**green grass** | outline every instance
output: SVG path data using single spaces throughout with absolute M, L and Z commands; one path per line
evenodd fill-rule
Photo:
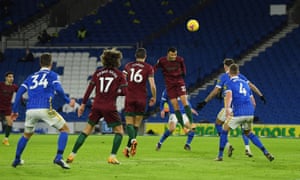
M 235 148 L 233 157 L 229 158 L 226 155 L 223 162 L 216 162 L 212 160 L 217 156 L 218 146 L 218 137 L 195 137 L 192 146 L 192 151 L 187 152 L 182 148 L 187 137 L 169 137 L 159 152 L 155 152 L 155 145 L 160 137 L 156 136 L 142 136 L 138 137 L 138 150 L 136 156 L 128 159 L 123 156 L 122 151 L 127 141 L 127 137 L 125 135 L 117 157 L 122 165 L 111 165 L 106 162 L 110 152 L 113 136 L 109 135 L 93 135 L 88 138 L 85 143 L 79 151 L 73 163 L 70 170 L 65 170 L 53 164 L 52 161 L 56 152 L 56 147 L 57 135 L 34 135 L 27 145 L 22 157 L 25 161 L 25 164 L 16 168 L 10 167 L 14 157 L 16 145 L 20 135 L 13 134 L 10 138 L 10 146 L 6 147 L 1 144 L 0 151 L 0 169 L 1 175 L 0 179 L 17 180 L 54 179 L 85 180 L 102 179 L 139 180 L 143 179 L 180 180 L 186 179 L 231 180 L 235 179 L 252 180 L 256 179 L 271 180 L 300 180 L 300 152 L 299 139 L 279 138 L 261 138 L 262 141 L 268 149 L 275 157 L 274 162 L 269 162 L 257 148 L 251 144 L 251 149 L 255 157 L 249 158 L 245 156 L 243 143 L 240 137 L 232 138 L 228 138 Z M 70 135 L 64 156 L 67 157 L 78 135 Z

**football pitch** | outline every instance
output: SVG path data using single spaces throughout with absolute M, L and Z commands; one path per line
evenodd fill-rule
M 245 155 L 244 145 L 241 137 L 228 137 L 235 149 L 231 158 L 227 157 L 227 149 L 224 153 L 224 158 L 222 162 L 218 162 L 214 161 L 218 151 L 218 137 L 208 137 L 196 136 L 193 141 L 191 151 L 185 151 L 183 147 L 186 140 L 186 136 L 172 136 L 167 139 L 163 145 L 160 151 L 155 151 L 155 146 L 160 137 L 158 136 L 138 136 L 138 142 L 137 153 L 134 157 L 126 158 L 123 156 L 122 151 L 129 138 L 125 135 L 117 157 L 121 164 L 119 165 L 112 165 L 107 163 L 107 159 L 110 153 L 113 135 L 92 135 L 87 138 L 85 143 L 79 151 L 69 170 L 65 170 L 56 165 L 52 162 L 56 153 L 57 135 L 34 135 L 28 143 L 22 157 L 26 161 L 24 165 L 13 168 L 11 164 L 14 158 L 15 151 L 17 142 L 21 134 L 12 134 L 10 138 L 10 146 L 7 147 L 1 144 L 0 149 L 0 169 L 1 175 L 0 179 L 5 180 L 35 180 L 46 179 L 91 180 L 95 179 L 110 180 L 114 179 L 125 180 L 139 180 L 143 179 L 160 180 L 182 180 L 186 179 L 193 180 L 200 180 L 204 179 L 213 180 L 233 180 L 237 179 L 250 180 L 258 179 L 267 180 L 300 180 L 300 152 L 299 139 L 281 138 L 260 138 L 266 147 L 275 157 L 274 162 L 269 162 L 259 149 L 258 149 L 251 143 L 251 150 L 254 155 L 251 159 Z M 70 135 L 64 156 L 65 159 L 70 152 L 78 135 Z

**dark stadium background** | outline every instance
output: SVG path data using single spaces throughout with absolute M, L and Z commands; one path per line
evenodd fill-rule
M 299 124 L 300 118 L 300 93 L 298 92 L 300 79 L 300 30 L 299 24 L 300 0 L 267 0 L 259 1 L 237 0 L 96 0 L 83 1 L 77 0 L 1 0 L 1 14 L 0 25 L 1 43 L 0 76 L 9 70 L 15 71 L 15 83 L 19 84 L 31 73 L 39 69 L 38 56 L 42 53 L 51 53 L 55 62 L 53 69 L 60 75 L 62 84 L 69 96 L 78 98 L 79 103 L 82 97 L 90 76 L 96 68 L 102 67 L 98 57 L 104 48 L 118 47 L 123 53 L 122 69 L 123 65 L 130 61 L 134 60 L 134 52 L 137 47 L 145 47 L 148 52 L 147 62 L 154 65 L 158 58 L 165 55 L 168 47 L 173 46 L 178 47 L 178 54 L 184 57 L 187 68 L 186 83 L 189 91 L 191 104 L 195 107 L 198 102 L 203 100 L 214 87 L 215 80 L 223 69 L 222 61 L 225 57 L 234 58 L 241 66 L 241 72 L 262 91 L 268 103 L 263 104 L 257 96 L 256 123 L 269 124 Z M 195 122 L 214 122 L 217 113 L 222 105 L 222 101 L 216 98 L 210 102 L 200 111 L 199 117 L 195 117 Z M 156 106 L 147 108 L 146 122 L 162 122 L 158 115 L 159 99 L 164 87 L 162 75 L 159 71 L 155 76 L 158 93 L 158 101 Z M 196 32 L 188 32 L 185 27 L 186 21 L 192 18 L 198 20 L 200 24 L 200 30 Z M 17 62 L 20 58 L 24 56 L 26 48 L 30 48 L 36 59 L 32 62 Z M 90 109 L 86 110 L 84 117 L 77 118 L 75 114 L 62 114 L 68 121 L 84 122 Z M 45 42 L 39 42 L 38 37 L 44 29 L 53 38 Z M 84 27 L 87 31 L 86 37 L 82 40 L 77 39 L 77 31 Z M 24 121 L 24 106 L 17 121 Z M 60 108 L 63 102 L 56 98 L 55 107 Z

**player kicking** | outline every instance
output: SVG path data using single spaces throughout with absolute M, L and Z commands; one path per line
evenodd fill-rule
M 251 132 L 253 123 L 255 104 L 255 100 L 252 94 L 252 92 L 247 82 L 238 76 L 239 72 L 239 68 L 237 64 L 232 64 L 229 68 L 230 81 L 227 81 L 224 86 L 225 95 L 224 102 L 226 118 L 223 128 L 221 132 L 219 146 L 219 151 L 216 161 L 223 161 L 223 152 L 226 144 L 228 140 L 228 134 L 231 129 L 235 129 L 241 125 L 245 135 L 251 140 L 253 144 L 257 146 L 263 153 L 269 161 L 274 161 L 274 156 L 268 152 L 257 136 Z
M 224 67 L 225 73 L 221 74 L 221 75 L 217 81 L 217 83 L 215 87 L 205 99 L 205 100 L 197 104 L 197 109 L 202 109 L 208 102 L 222 92 L 223 94 L 222 89 L 224 89 L 224 86 L 226 82 L 230 80 L 229 73 L 228 75 L 229 67 L 230 65 L 234 63 L 234 61 L 235 60 L 226 58 L 223 63 Z M 223 107 L 218 114 L 216 119 L 215 126 L 216 129 L 219 135 L 221 135 L 220 134 L 222 130 L 222 126 L 224 123 L 226 118 L 225 114 L 225 110 Z M 260 96 L 261 100 L 265 103 L 266 103 L 266 101 L 263 95 L 260 90 L 243 75 L 239 73 L 239 77 L 243 79 L 248 83 L 250 87 L 256 94 Z M 242 136 L 245 146 L 245 153 L 248 157 L 252 157 L 253 156 L 250 149 L 249 143 L 249 139 L 242 132 Z M 228 156 L 231 157 L 234 149 L 232 145 L 228 143 L 227 145 L 228 149 Z
M 145 113 L 147 100 L 147 80 L 149 83 L 152 96 L 149 101 L 149 106 L 153 106 L 156 102 L 156 88 L 155 84 L 153 67 L 149 64 L 145 63 L 147 55 L 146 49 L 142 48 L 138 48 L 135 53 L 136 61 L 134 62 L 130 62 L 126 64 L 123 73 L 126 75 L 128 84 L 128 92 L 125 99 L 125 112 L 126 128 L 129 139 L 127 145 L 123 151 L 124 156 L 128 158 L 130 155 L 133 156 L 136 154 L 137 142 L 136 138 L 138 133 L 138 129 L 143 119 Z
M 34 133 L 36 124 L 39 120 L 43 120 L 51 126 L 59 130 L 58 144 L 56 156 L 52 162 L 58 165 L 65 169 L 70 169 L 69 165 L 63 160 L 63 155 L 66 145 L 68 137 L 69 128 L 62 116 L 57 113 L 52 107 L 52 100 L 55 94 L 57 94 L 62 97 L 68 104 L 71 100 L 66 96 L 58 78 L 58 76 L 55 72 L 51 71 L 52 65 L 52 60 L 51 55 L 47 54 L 43 54 L 40 59 L 40 63 L 41 69 L 37 72 L 31 75 L 23 82 L 21 86 L 18 90 L 16 96 L 11 117 L 14 121 L 18 116 L 18 111 L 20 102 L 23 94 L 27 91 L 28 93 L 28 101 L 26 105 L 27 108 L 26 113 L 24 134 L 19 140 L 16 151 L 15 159 L 12 164 L 13 168 L 23 164 L 23 159 L 22 161 L 21 156 L 29 140 Z
M 86 126 L 80 134 L 77 139 L 69 156 L 68 155 L 67 163 L 72 163 L 75 157 L 78 150 L 83 144 L 85 140 L 92 132 L 96 124 L 98 124 L 100 119 L 104 117 L 104 119 L 107 123 L 108 127 L 112 127 L 115 134 L 114 136 L 111 154 L 108 159 L 108 163 L 113 164 L 120 164 L 116 157 L 116 155 L 121 144 L 124 133 L 120 115 L 117 110 L 116 104 L 116 100 L 118 96 L 126 95 L 126 89 L 127 83 L 125 78 L 122 72 L 118 68 L 121 64 L 122 54 L 119 50 L 113 49 L 105 49 L 100 57 L 104 68 L 99 69 L 95 71 L 89 84 L 84 95 L 81 106 L 78 110 L 78 116 L 82 115 L 85 109 L 86 104 L 90 95 L 95 88 L 96 95 L 93 102 L 91 112 L 90 112 Z
M 166 90 L 164 90 L 162 94 L 160 104 L 160 108 L 161 112 L 160 113 L 162 118 L 164 119 L 166 114 L 166 111 L 164 107 L 165 103 L 167 103 L 169 108 L 169 113 L 168 128 L 161 137 L 159 141 L 156 145 L 156 150 L 158 151 L 160 150 L 163 143 L 174 131 L 178 122 L 174 112 L 175 112 L 173 107 L 168 97 Z M 182 126 L 186 133 L 190 131 L 194 132 L 196 130 L 195 129 L 194 125 L 191 125 L 189 120 L 184 110 L 184 108 L 179 98 L 178 101 L 181 113 L 182 113 L 182 117 L 184 126 Z M 187 139 L 185 145 L 184 144 L 184 149 L 188 151 L 191 150 L 191 145 L 190 145 L 194 137 L 194 133 L 188 133 Z M 198 116 L 198 112 L 191 108 L 192 109 L 192 113 Z M 192 127 L 192 129 L 187 129 L 190 127 Z

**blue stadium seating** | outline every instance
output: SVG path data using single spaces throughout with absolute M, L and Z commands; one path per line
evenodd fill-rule
M 300 97 L 297 89 L 300 76 L 298 72 L 300 65 L 299 66 L 300 58 L 300 52 L 296 50 L 300 43 L 300 27 L 298 27 L 285 38 L 275 44 L 257 57 L 253 58 L 252 61 L 248 62 L 240 68 L 241 73 L 242 73 L 262 91 L 267 100 L 267 104 L 265 105 L 260 101 L 259 97 L 255 94 L 257 105 L 255 114 L 259 119 L 260 121 L 266 124 L 299 124 L 300 113 L 298 113 L 299 105 L 298 101 Z M 222 102 L 217 100 L 213 100 L 201 110 L 201 120 L 208 120 L 213 123 L 219 110 L 222 106 Z M 198 96 L 191 100 L 193 105 L 196 106 L 196 103 L 204 99 L 213 88 L 211 85 L 207 90 L 199 92 Z
M 176 46 L 179 50 L 179 55 L 185 57 L 188 71 L 187 78 L 187 87 L 194 86 L 198 79 L 202 79 L 213 71 L 222 66 L 222 60 L 225 56 L 236 58 L 244 52 L 255 45 L 260 40 L 265 37 L 286 22 L 288 16 L 269 16 L 269 5 L 272 3 L 288 3 L 291 1 L 264 1 L 260 3 L 242 0 L 227 1 L 223 0 L 216 3 L 211 3 L 201 11 L 198 12 L 192 17 L 200 20 L 200 31 L 193 33 L 188 32 L 185 28 L 185 21 L 170 29 L 167 33 L 157 37 L 149 44 L 144 45 L 147 49 L 150 48 L 154 58 L 147 61 L 152 65 L 159 57 L 166 54 L 166 49 L 170 46 Z M 53 45 L 72 44 L 133 44 L 145 40 L 153 33 L 158 31 L 176 19 L 180 18 L 183 14 L 187 14 L 194 7 L 199 5 L 199 1 L 193 0 L 189 0 L 189 2 L 175 1 L 165 1 L 159 0 L 147 2 L 151 0 L 137 1 L 114 1 L 99 9 L 97 14 L 88 16 L 77 22 L 71 25 L 66 29 L 61 31 L 59 37 L 53 40 Z M 80 41 L 76 38 L 76 32 L 81 26 L 85 26 L 88 31 L 87 39 Z M 133 19 L 139 19 L 141 23 L 133 23 Z M 96 19 L 101 19 L 101 24 L 95 24 Z M 164 88 L 159 86 L 159 91 Z M 171 9 L 172 13 L 167 14 Z M 151 48 L 154 46 L 158 48 Z
M 57 0 L 32 0 L 28 1 L 20 0 L 11 0 L 12 3 L 9 7 L 9 15 L 0 20 L 0 33 L 4 31 L 8 30 L 14 26 L 15 25 L 21 24 L 25 22 L 31 17 L 32 17 L 43 10 L 43 9 L 48 7 L 52 5 L 57 2 L 59 1 Z M 2 13 L 1 11 L 0 14 Z
M 283 124 L 299 124 L 298 120 L 300 117 L 299 113 L 296 112 L 299 107 L 298 101 L 300 97 L 297 93 L 297 82 L 299 82 L 299 73 L 297 73 L 299 69 L 300 53 L 297 49 L 300 41 L 300 28 L 297 28 L 286 37 L 279 42 L 275 44 L 250 62 L 246 63 L 240 70 L 250 78 L 248 79 L 253 79 L 254 83 L 260 86 L 269 102 L 264 106 L 258 106 L 256 112 L 257 114 L 263 122 Z
M 193 5 L 198 3 L 198 0 L 174 1 L 169 1 L 166 5 L 162 4 L 162 0 L 152 0 L 134 1 L 123 0 L 119 1 L 113 1 L 104 7 L 100 7 L 97 14 L 88 16 L 77 22 L 71 25 L 66 29 L 59 32 L 59 37 L 53 41 L 53 44 L 59 45 L 70 44 L 109 44 L 135 44 L 141 41 L 144 37 L 148 36 L 153 32 L 168 24 L 172 20 L 179 16 L 186 11 L 188 11 Z M 88 30 L 87 38 L 80 42 L 76 37 L 77 31 L 82 25 Z M 95 24 L 96 19 L 101 19 L 101 24 Z M 167 12 L 172 9 L 172 14 Z M 139 23 L 134 21 L 138 19 Z
M 154 65 L 159 57 L 166 55 L 168 46 L 174 46 L 178 48 L 178 54 L 185 58 L 187 69 L 186 84 L 190 87 L 221 67 L 224 56 L 236 58 L 257 44 L 263 39 L 286 23 L 288 16 L 269 16 L 269 4 L 291 3 L 291 0 L 270 0 L 255 2 L 243 0 L 219 0 L 209 4 L 204 8 L 183 19 L 195 18 L 200 20 L 200 31 L 192 33 L 187 31 L 185 27 L 185 20 L 178 22 L 177 26 L 168 29 L 168 31 L 154 37 L 144 46 L 148 51 L 147 62 Z M 183 1 L 179 0 L 169 1 L 167 5 L 161 0 L 128 1 L 122 0 L 110 3 L 98 10 L 97 14 L 88 16 L 59 32 L 59 37 L 53 40 L 53 45 L 66 45 L 127 44 L 133 44 L 144 40 L 176 20 L 180 19 L 183 14 L 187 14 L 192 8 L 198 5 L 198 0 Z M 287 87 L 294 89 L 299 76 L 295 70 L 300 67 L 293 61 L 285 61 L 285 59 L 298 59 L 299 55 L 295 47 L 299 46 L 299 30 L 296 30 L 279 43 L 268 49 L 241 68 L 242 72 L 250 78 L 264 92 L 267 99 L 267 105 L 263 106 L 258 98 L 257 116 L 265 123 L 296 123 L 291 116 L 297 117 L 295 104 L 293 109 L 282 107 L 283 115 L 277 115 L 280 111 L 273 112 L 276 108 L 272 104 L 277 103 L 284 104 L 279 92 L 275 90 L 285 85 L 284 81 L 273 81 L 281 77 L 279 73 L 272 73 L 279 71 L 278 67 L 286 66 L 293 70 L 285 73 L 287 78 L 294 78 Z M 196 117 L 196 121 L 207 120 L 213 122 L 219 109 L 222 105 L 221 101 L 213 100 L 200 112 L 200 116 Z M 99 57 L 102 49 L 77 49 L 61 50 L 49 48 L 45 50 L 37 49 L 36 52 L 68 51 L 79 52 L 88 51 L 91 57 Z M 87 40 L 81 41 L 76 39 L 76 32 L 83 24 L 88 30 Z M 121 66 L 134 59 L 134 49 L 122 49 L 124 59 Z M 190 99 L 193 105 L 204 98 L 214 86 L 209 86 L 207 90 L 201 91 L 197 97 Z M 163 90 L 164 84 L 162 75 L 159 71 L 155 76 L 159 96 Z M 6 56 L 16 58 L 15 52 L 6 51 Z M 63 67 L 57 67 L 56 72 L 64 73 Z M 288 100 L 295 99 L 292 95 L 285 95 Z M 101 19 L 101 24 L 94 24 L 97 19 Z M 141 23 L 132 23 L 137 18 Z M 273 97 L 277 97 L 280 102 L 274 101 Z M 7 68 L 15 68 L 10 63 Z M 263 78 L 260 71 L 264 67 Z M 158 121 L 156 117 L 148 120 Z M 131 9 L 134 13 L 128 13 Z M 278 45 L 284 42 L 284 46 Z M 266 58 L 270 61 L 262 61 Z M 284 93 L 291 93 L 289 90 Z

